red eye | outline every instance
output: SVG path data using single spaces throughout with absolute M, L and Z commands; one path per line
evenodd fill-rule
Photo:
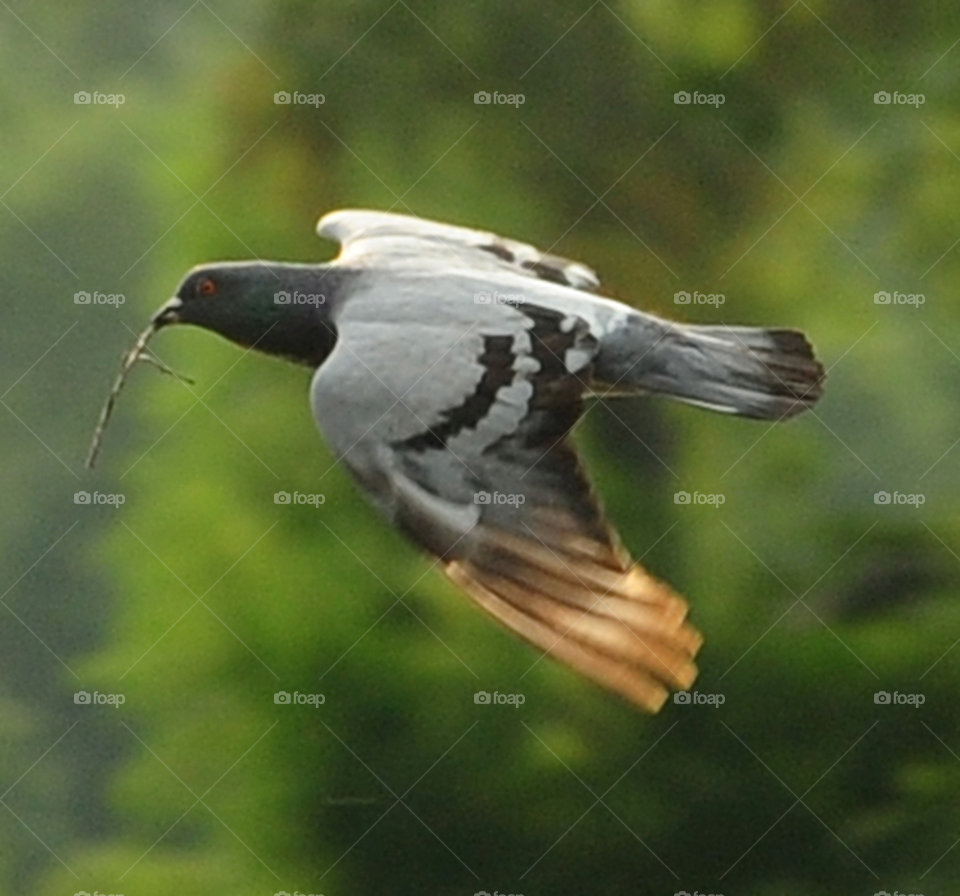
M 198 291 L 201 296 L 208 297 L 216 295 L 218 291 L 218 284 L 211 278 L 207 277 L 200 282 L 198 287 Z

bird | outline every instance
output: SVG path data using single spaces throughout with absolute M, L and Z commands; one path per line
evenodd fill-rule
M 538 649 L 649 713 L 660 710 L 672 691 L 689 689 L 697 677 L 696 657 L 704 638 L 689 621 L 687 600 L 634 561 L 606 518 L 570 436 L 590 397 L 659 395 L 718 412 L 760 420 L 785 421 L 812 407 L 822 395 L 825 372 L 805 334 L 793 329 L 718 325 L 701 326 L 669 321 L 600 295 L 600 280 L 591 268 L 494 233 L 391 212 L 347 209 L 327 213 L 316 224 L 319 237 L 340 243 L 339 256 L 325 265 L 255 261 L 206 263 L 189 270 L 172 298 L 151 319 L 151 332 L 176 324 L 202 327 L 239 344 L 313 369 L 310 399 L 317 424 L 330 447 L 386 519 L 433 558 L 449 579 L 487 613 Z

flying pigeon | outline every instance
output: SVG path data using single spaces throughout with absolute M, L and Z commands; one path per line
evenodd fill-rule
M 673 689 L 689 689 L 702 636 L 687 622 L 686 600 L 633 562 L 603 514 L 569 437 L 589 395 L 659 393 L 706 409 L 775 422 L 796 416 L 819 400 L 824 372 L 804 334 L 791 329 L 687 325 L 667 321 L 595 294 L 600 282 L 588 267 L 487 232 L 380 211 L 342 210 L 325 215 L 316 226 L 319 236 L 340 242 L 340 254 L 330 265 L 257 262 L 206 264 L 191 270 L 151 324 L 152 331 L 174 323 L 202 326 L 232 341 L 315 369 L 310 395 L 316 422 L 338 457 L 387 519 L 440 562 L 447 576 L 487 612 L 542 651 L 649 711 L 657 712 Z

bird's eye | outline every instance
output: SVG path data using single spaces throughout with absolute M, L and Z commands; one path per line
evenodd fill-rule
M 201 296 L 208 297 L 216 295 L 218 291 L 218 284 L 211 278 L 207 277 L 200 281 L 198 288 L 198 292 Z

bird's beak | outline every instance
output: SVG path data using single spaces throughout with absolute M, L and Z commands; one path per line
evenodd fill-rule
M 172 323 L 176 323 L 180 321 L 179 311 L 182 308 L 183 302 L 179 297 L 174 297 L 167 302 L 154 316 L 151 322 L 154 326 L 155 330 Z

